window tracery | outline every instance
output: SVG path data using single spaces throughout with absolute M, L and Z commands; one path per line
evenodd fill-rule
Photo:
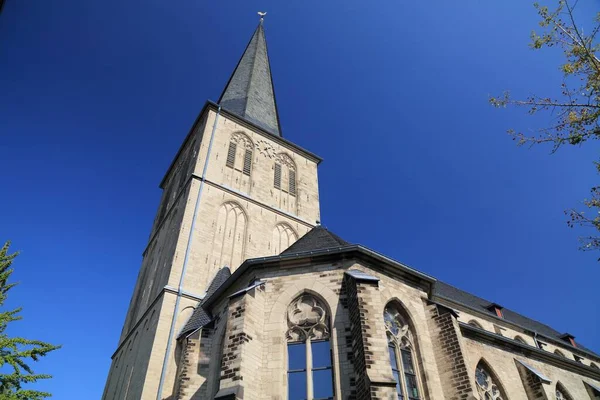
M 274 228 L 272 235 L 272 240 L 270 245 L 272 250 L 273 254 L 277 255 L 278 254 L 285 250 L 298 240 L 298 235 L 290 225 L 286 223 L 278 223 Z
M 390 305 L 384 309 L 384 318 L 388 341 L 388 350 L 392 372 L 396 381 L 396 391 L 399 399 L 405 399 L 405 392 L 407 399 L 414 400 L 420 399 L 420 391 L 415 362 L 415 351 L 413 334 L 408 324 L 397 307 Z
M 555 393 L 556 400 L 572 400 L 571 396 L 570 396 L 560 382 L 557 382 Z
M 477 389 L 481 399 L 484 400 L 504 400 L 505 398 L 501 392 L 500 388 L 498 384 L 492 376 L 489 371 L 484 364 L 480 362 L 476 369 L 475 376 L 475 380 L 477 385 Z
M 252 160 L 254 145 L 251 139 L 243 133 L 239 132 L 236 132 L 232 134 L 229 144 L 226 160 L 226 166 L 241 172 L 245 175 L 250 175 L 252 166 Z
M 318 298 L 305 292 L 290 303 L 287 312 L 287 321 L 288 329 L 286 334 L 288 354 L 288 400 L 304 400 L 333 399 L 333 373 L 330 343 L 329 318 L 325 306 Z
M 327 315 L 324 308 L 314 296 L 307 294 L 303 294 L 291 303 L 288 309 L 287 315 L 288 321 L 288 328 L 287 337 L 288 341 L 293 342 L 304 341 L 308 338 L 320 340 L 329 339 L 329 332 L 326 321 Z
M 275 157 L 274 172 L 274 187 L 292 196 L 296 196 L 296 178 L 296 166 L 291 157 L 284 153 L 280 153 Z

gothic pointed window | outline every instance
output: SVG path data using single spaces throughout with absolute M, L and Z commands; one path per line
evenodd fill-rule
M 514 340 L 523 344 L 527 344 L 527 342 L 520 336 L 518 335 L 514 337 Z
M 322 400 L 334 398 L 333 379 L 333 374 L 328 316 L 323 303 L 315 296 L 305 293 L 296 298 L 288 307 L 287 316 L 288 329 L 287 333 L 288 365 L 287 369 L 288 383 L 288 400 Z
M 388 305 L 384 311 L 384 319 L 387 333 L 389 358 L 393 376 L 396 381 L 396 390 L 398 399 L 405 400 L 405 399 L 414 400 L 421 399 L 421 392 L 418 377 L 415 355 L 415 351 L 413 334 L 406 320 L 402 315 L 401 310 L 393 305 Z
M 231 188 L 246 193 L 250 193 L 251 183 L 251 175 L 253 164 L 253 151 L 255 146 L 253 141 L 244 132 L 234 132 L 231 136 L 230 142 L 228 144 L 225 163 L 226 168 L 224 176 L 224 183 Z
M 292 196 L 296 196 L 297 190 L 297 185 L 296 166 L 291 157 L 286 154 L 282 153 L 278 154 L 274 166 L 274 187 Z
M 572 398 L 560 382 L 557 382 L 555 393 L 556 400 L 572 400 Z
M 498 382 L 496 378 L 491 373 L 489 369 L 481 360 L 476 368 L 475 375 L 475 379 L 478 392 L 481 400 L 506 400 L 506 396 L 502 392 Z

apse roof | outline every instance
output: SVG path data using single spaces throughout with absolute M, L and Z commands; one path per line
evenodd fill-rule
M 287 259 L 292 258 L 296 255 L 302 257 L 313 252 L 322 252 L 328 250 L 351 249 L 352 244 L 320 225 L 313 228 L 280 255 Z M 491 316 L 496 316 L 488 308 L 491 302 L 438 280 L 434 281 L 432 293 L 433 297 L 448 300 L 480 312 L 487 313 Z M 543 336 L 549 339 L 554 339 L 569 346 L 571 345 L 561 338 L 563 334 L 548 326 L 533 319 L 524 316 L 507 308 L 503 308 L 503 319 L 520 327 Z M 215 292 L 217 288 L 212 289 L 216 281 L 222 285 L 230 274 L 227 268 L 227 276 L 223 276 L 218 280 L 216 276 L 204 300 L 209 300 L 210 294 Z M 598 355 L 577 342 L 577 349 L 598 356 Z M 197 320 L 201 320 L 199 311 Z M 196 321 L 194 326 L 199 327 Z M 202 307 L 198 307 L 197 311 Z
M 323 249 L 345 246 L 349 245 L 350 243 L 336 235 L 322 226 L 318 225 L 312 229 L 283 252 L 280 254 L 285 255 L 299 253 L 310 251 L 325 250 Z
M 203 301 L 201 301 L 196 308 L 194 312 L 180 333 L 179 337 L 196 330 L 206 325 L 212 321 L 209 313 L 202 307 Z M 228 279 L 231 274 L 229 267 L 224 267 L 219 270 L 211 282 L 204 298 L 207 299 Z

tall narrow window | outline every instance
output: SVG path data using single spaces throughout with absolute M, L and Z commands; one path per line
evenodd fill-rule
M 289 194 L 295 196 L 296 194 L 296 174 L 294 170 L 290 170 L 289 173 Z
M 250 175 L 251 168 L 252 164 L 252 151 L 247 149 L 246 148 L 244 156 L 243 173 L 246 175 Z
M 230 142 L 229 145 L 227 156 L 226 165 L 227 167 L 234 168 L 236 155 L 237 148 L 237 144 L 233 142 Z
M 288 342 L 288 400 L 322 400 L 333 399 L 334 394 L 333 383 L 333 373 L 329 330 L 328 325 L 328 317 L 324 306 L 316 297 L 309 294 L 302 294 L 289 305 L 287 314 L 288 326 L 287 338 Z
M 392 372 L 396 382 L 396 390 L 398 399 L 405 400 L 403 399 L 416 400 L 421 399 L 420 391 L 415 362 L 414 357 L 415 352 L 414 347 L 413 335 L 405 318 L 403 318 L 399 309 L 393 305 L 388 305 L 384 311 L 384 318 L 388 340 L 388 350 Z
M 281 189 L 281 165 L 277 163 L 275 163 L 274 168 L 274 187 L 278 189 Z

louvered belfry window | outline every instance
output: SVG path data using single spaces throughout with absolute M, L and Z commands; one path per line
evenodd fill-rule
M 227 155 L 226 166 L 232 168 L 234 167 L 236 154 L 237 147 L 236 143 L 230 142 Z
M 274 187 L 278 189 L 281 189 L 281 181 L 282 169 L 280 164 L 276 163 L 275 162 L 274 171 Z
M 244 157 L 243 172 L 244 174 L 249 176 L 250 174 L 252 163 L 252 151 L 247 149 L 245 152 Z
M 296 174 L 294 170 L 289 170 L 289 183 L 288 181 L 289 187 L 289 194 L 295 196 L 296 194 Z

